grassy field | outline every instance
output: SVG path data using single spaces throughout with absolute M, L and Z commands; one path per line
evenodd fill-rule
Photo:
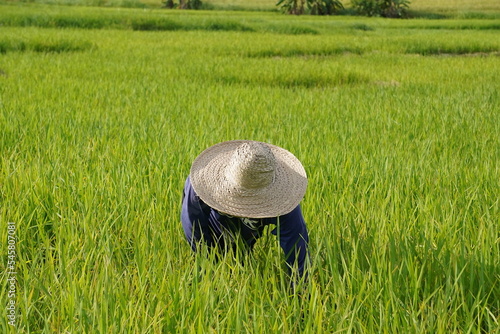
M 0 5 L 0 251 L 2 274 L 0 332 L 5 333 L 494 333 L 500 332 L 500 25 L 498 20 L 472 18 L 395 20 L 348 17 L 292 17 L 270 12 L 181 11 L 8 4 Z M 193 159 L 207 146 L 230 139 L 251 139 L 269 142 L 290 150 L 303 162 L 309 177 L 309 187 L 302 205 L 310 236 L 311 266 L 309 280 L 298 287 L 300 294 L 290 292 L 280 249 L 273 235 L 266 235 L 243 265 L 230 256 L 215 264 L 202 253 L 194 256 L 184 238 L 179 219 L 181 190 Z M 9 304 L 13 303 L 16 327 L 9 325 Z
M 435 13 L 442 13 L 455 14 L 469 12 L 496 12 L 500 11 L 500 2 L 495 0 L 411 0 L 410 5 L 410 9 L 417 11 L 421 11 Z M 206 3 L 219 7 L 250 8 L 254 8 L 266 10 L 275 10 L 277 1 L 271 0 L 255 0 L 251 1 L 237 0 L 205 0 Z M 156 5 L 157 1 L 152 2 L 151 0 L 141 0 L 143 4 L 152 6 Z M 341 3 L 347 8 L 351 7 L 351 0 L 341 0 Z M 56 0 L 60 2 L 64 0 Z
M 496 0 L 411 0 L 410 9 L 417 14 L 424 15 L 441 15 L 458 16 L 474 14 L 476 15 L 497 14 L 500 12 L 500 2 Z M 161 8 L 165 1 L 159 0 L 1 0 L 0 3 L 29 3 L 52 4 L 114 7 Z M 272 0 L 254 0 L 250 1 L 240 0 L 202 0 L 204 7 L 215 9 L 244 10 L 275 11 L 279 9 L 275 6 L 278 1 Z M 341 1 L 345 8 L 351 8 L 351 0 L 343 0 Z

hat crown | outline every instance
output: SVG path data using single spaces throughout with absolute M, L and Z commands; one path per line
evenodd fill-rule
M 257 142 L 248 142 L 240 145 L 233 154 L 226 170 L 226 176 L 229 182 L 236 188 L 244 190 L 254 190 L 267 187 L 274 182 L 276 166 L 276 160 L 274 155 L 269 147 L 263 143 Z

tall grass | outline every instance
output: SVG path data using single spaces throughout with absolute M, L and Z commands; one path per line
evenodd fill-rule
M 346 333 L 496 333 L 500 327 L 500 292 L 499 195 L 500 191 L 499 44 L 495 30 L 414 29 L 423 22 L 362 19 L 299 18 L 297 22 L 278 14 L 238 13 L 251 31 L 198 29 L 179 31 L 137 31 L 109 28 L 101 29 L 1 26 L 0 45 L 8 45 L 0 56 L 0 213 L 2 267 L 6 258 L 7 221 L 17 223 L 18 333 L 61 332 L 158 333 L 167 332 Z M 244 259 L 228 256 L 216 263 L 207 251 L 194 255 L 185 241 L 179 219 L 181 189 L 193 158 L 211 144 L 237 138 L 261 140 L 285 147 L 301 158 L 309 176 L 309 188 L 302 206 L 310 233 L 311 269 L 309 279 L 291 291 L 278 244 L 269 232 L 258 242 L 254 254 Z M 308 26 L 318 34 L 276 34 L 262 28 L 272 25 Z M 202 26 L 218 20 L 217 12 L 181 14 L 189 24 Z M 21 13 L 10 7 L 0 15 L 0 21 L 13 16 L 35 16 L 28 6 Z M 132 19 L 142 11 L 109 11 L 106 15 Z M 59 8 L 61 16 L 89 15 L 85 9 Z M 6 305 L 6 280 L 2 276 L 0 293 L 2 305 Z M 1 315 L 0 331 L 16 333 Z M 59 52 L 35 49 L 34 45 L 53 45 Z M 357 29 L 361 24 L 374 29 Z

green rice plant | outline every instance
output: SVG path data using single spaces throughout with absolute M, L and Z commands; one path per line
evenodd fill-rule
M 282 34 L 296 35 L 307 34 L 315 35 L 320 33 L 318 31 L 310 27 L 297 25 L 298 24 L 278 24 L 280 25 L 274 24 L 269 24 L 262 28 L 262 31 L 275 33 Z
M 114 333 L 216 332 L 293 333 L 496 333 L 500 328 L 500 250 L 498 243 L 500 155 L 499 84 L 499 43 L 495 29 L 480 29 L 495 23 L 482 19 L 388 20 L 382 18 L 289 16 L 265 12 L 176 11 L 44 6 L 1 6 L 0 99 L 0 257 L 6 265 L 9 222 L 16 225 L 17 329 L 8 324 L 5 314 L 0 317 L 1 333 L 109 332 Z M 193 160 L 204 148 L 220 141 L 241 138 L 265 141 L 287 148 L 304 163 L 310 184 L 302 205 L 310 236 L 310 268 L 308 280 L 291 289 L 281 250 L 270 225 L 250 255 L 220 256 L 205 249 L 193 255 L 183 235 L 179 219 L 181 190 Z M 49 25 L 55 16 L 78 22 L 93 18 L 96 28 Z M 159 24 L 164 20 L 179 27 L 153 31 L 131 29 L 133 22 Z M 0 299 L 4 308 L 9 300 L 6 272 L 2 271 Z M 317 33 L 289 34 L 295 26 L 310 29 Z M 228 29 L 208 29 L 211 23 L 228 24 Z M 40 48 L 35 45 L 47 45 L 62 51 Z M 373 30 L 352 28 L 365 25 Z
M 177 22 L 172 21 L 167 19 L 158 19 L 154 20 L 145 18 L 141 19 L 138 19 L 131 22 L 131 27 L 133 30 L 148 31 L 159 31 L 178 30 L 183 30 L 183 25 Z
M 233 22 L 229 21 L 221 22 L 218 20 L 214 20 L 212 21 L 208 21 L 204 22 L 203 27 L 205 30 L 214 31 L 253 31 L 253 29 L 252 28 L 238 22 Z
M 92 44 L 88 42 L 77 43 L 70 41 L 60 41 L 53 43 L 35 43 L 26 47 L 26 49 L 30 49 L 36 52 L 63 52 L 80 51 L 84 51 L 92 48 Z
M 360 24 L 355 24 L 351 27 L 354 29 L 366 31 L 372 31 L 375 29 L 365 24 L 360 23 L 362 24 Z
M 103 10 L 85 9 L 73 10 L 70 15 L 58 11 L 51 7 L 42 7 L 48 10 L 41 16 L 35 8 L 30 11 L 15 9 L 7 12 L 0 19 L 0 24 L 8 26 L 30 26 L 48 28 L 69 28 L 92 29 L 123 29 L 161 31 L 178 30 L 212 30 L 245 31 L 261 30 L 283 34 L 313 34 L 318 33 L 315 29 L 293 22 L 278 23 L 270 22 L 264 25 L 239 22 L 240 17 L 230 17 L 218 15 L 203 15 L 206 19 L 199 20 L 187 19 L 180 14 L 175 14 L 171 12 L 157 11 L 145 14 L 141 12 L 136 15 L 131 15 L 127 12 Z
M 74 52 L 83 51 L 92 49 L 93 45 L 91 42 L 83 40 L 67 39 L 40 39 L 36 38 L 22 39 L 12 37 L 8 38 L 4 38 L 0 39 L 0 53 L 13 52 L 29 52 L 29 51 L 47 53 Z
M 473 34 L 463 33 L 460 39 L 453 39 L 446 36 L 450 36 L 445 31 L 439 39 L 430 40 L 418 37 L 412 40 L 412 42 L 407 44 L 404 48 L 406 53 L 415 53 L 423 55 L 474 55 L 478 56 L 498 53 L 499 49 L 498 45 L 492 40 L 493 44 L 489 42 L 488 39 L 480 41 L 474 39 Z M 489 36 L 493 34 L 485 34 Z
M 493 19 L 498 18 L 498 12 L 500 8 L 498 1 L 494 0 L 437 0 L 433 1 L 429 0 L 413 0 L 410 13 L 414 17 L 439 18 L 470 18 Z M 125 8 L 153 8 L 157 9 L 164 6 L 165 1 L 151 0 L 2 0 L 1 3 L 11 4 L 14 2 L 28 4 L 36 3 L 39 4 L 81 6 L 120 7 Z M 244 11 L 265 11 L 270 12 L 277 11 L 276 6 L 276 1 L 272 0 L 255 0 L 251 2 L 239 0 L 205 0 L 202 5 L 203 9 L 233 10 Z M 352 7 L 352 1 L 347 0 L 342 2 L 345 8 L 341 13 L 348 14 L 354 14 Z

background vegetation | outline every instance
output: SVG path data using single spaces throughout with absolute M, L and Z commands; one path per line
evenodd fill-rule
M 432 18 L 436 18 L 454 16 L 474 16 L 477 18 L 492 15 L 497 19 L 500 11 L 500 2 L 493 0 L 411 0 L 411 16 L 428 16 Z M 158 0 L 0 0 L 0 3 L 15 4 L 32 3 L 83 6 L 124 7 L 157 9 L 165 6 L 166 1 Z M 209 9 L 267 11 L 278 11 L 275 0 L 254 0 L 250 1 L 238 0 L 206 0 L 202 2 L 205 9 Z M 344 0 L 340 1 L 346 9 L 345 13 L 349 13 L 352 6 L 352 0 Z M 176 4 L 178 1 L 171 0 Z
M 10 2 L 0 6 L 0 256 L 3 270 L 6 262 L 7 221 L 17 225 L 18 329 L 10 328 L 4 315 L 0 316 L 1 333 L 161 333 L 176 332 L 335 333 L 497 333 L 500 328 L 500 182 L 500 57 L 499 22 L 495 11 L 442 10 L 450 19 L 387 20 L 382 18 L 289 16 L 271 12 L 186 11 L 144 8 L 100 8 Z M 289 289 L 280 248 L 271 234 L 261 239 L 253 255 L 241 262 L 229 257 L 215 265 L 205 254 L 193 255 L 184 239 L 178 216 L 182 186 L 193 159 L 208 145 L 239 137 L 269 142 L 289 149 L 303 162 L 311 181 L 302 207 L 310 231 L 311 272 L 309 281 L 298 286 L 299 295 Z M 7 305 L 7 282 L 2 269 L 0 294 L 1 305 Z

